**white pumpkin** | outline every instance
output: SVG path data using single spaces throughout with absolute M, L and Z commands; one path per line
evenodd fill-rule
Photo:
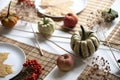
M 54 32 L 55 28 L 55 23 L 51 18 L 43 17 L 45 18 L 41 18 L 41 19 L 38 23 L 38 29 L 41 34 L 46 35 L 50 35 Z

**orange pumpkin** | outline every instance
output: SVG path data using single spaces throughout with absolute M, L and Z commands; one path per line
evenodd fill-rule
M 1 22 L 4 27 L 13 28 L 19 19 L 19 18 L 14 12 L 10 12 L 10 7 L 11 1 L 8 8 L 8 12 L 6 13 L 1 14 L 1 18 L 0 16 Z

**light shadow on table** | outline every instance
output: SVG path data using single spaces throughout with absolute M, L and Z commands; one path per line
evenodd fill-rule
M 115 73 L 116 75 L 120 77 L 120 71 L 119 71 Z
M 4 26 L 0 25 L 0 34 L 7 34 L 12 30 L 9 28 L 5 28 Z

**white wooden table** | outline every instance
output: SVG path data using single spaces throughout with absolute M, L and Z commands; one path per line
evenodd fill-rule
M 13 39 L 30 45 L 35 46 L 35 40 L 34 35 L 33 33 L 25 32 L 16 30 L 16 29 L 23 30 L 31 31 L 32 32 L 32 30 L 30 26 L 34 27 L 34 30 L 37 31 L 37 24 L 29 23 L 29 21 L 27 25 L 25 25 L 26 23 L 27 22 L 19 21 L 15 27 L 15 29 L 12 29 L 10 32 L 5 31 L 1 30 L 0 29 L 0 34 L 4 35 L 5 36 Z M 80 74 L 82 72 L 86 65 L 86 63 L 81 61 L 80 59 L 76 58 L 75 61 L 75 65 L 73 69 L 71 71 L 67 72 L 62 72 L 58 70 L 57 66 L 53 69 L 49 75 L 44 79 L 47 80 L 76 80 L 76 79 Z M 110 51 L 109 48 L 102 45 L 100 45 L 100 47 L 97 52 L 94 52 L 96 53 L 92 56 L 98 56 L 98 55 L 103 57 L 109 61 L 111 69 L 111 73 L 116 74 L 114 75 L 119 75 L 120 77 L 120 70 L 117 65 L 115 61 L 114 60 L 113 56 L 112 56 Z M 41 48 L 50 52 L 54 52 L 53 53 L 61 55 L 61 54 L 68 53 L 66 52 L 55 45 L 48 41 L 43 42 L 44 39 L 40 38 L 39 40 Z M 58 44 L 67 50 L 71 52 L 72 52 L 71 48 L 70 47 L 70 39 L 65 39 L 61 38 L 51 37 L 50 39 Z M 120 13 L 120 0 L 116 0 L 114 4 L 110 7 L 112 8 L 117 11 L 118 11 L 119 15 Z M 55 35 L 71 37 L 71 35 L 67 33 L 62 32 L 62 31 L 57 30 L 52 34 Z M 10 0 L 0 0 L 0 9 L 4 8 L 4 6 L 8 5 L 8 4 Z M 119 18 L 117 18 L 111 28 L 107 31 L 106 32 L 106 36 L 111 32 L 114 27 L 118 22 L 119 20 L 120 22 L 120 15 Z M 118 59 L 120 59 L 120 51 L 116 50 L 113 50 Z M 116 73 L 119 72 L 119 74 Z

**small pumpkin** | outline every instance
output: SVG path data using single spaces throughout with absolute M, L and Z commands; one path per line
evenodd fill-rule
M 83 28 L 83 26 L 81 26 L 81 31 L 79 31 L 75 33 L 72 35 L 70 44 L 72 49 L 75 53 L 80 55 L 82 58 L 86 58 L 92 55 L 98 48 L 100 44 L 100 43 L 98 39 L 92 31 L 88 31 Z
M 38 23 L 38 29 L 41 34 L 47 36 L 51 35 L 54 31 L 55 29 L 55 23 L 52 19 L 47 17 L 45 17 L 41 18 L 41 19 Z
M 1 22 L 4 27 L 13 28 L 17 22 L 19 18 L 14 12 L 10 12 L 10 7 L 11 1 L 8 8 L 8 12 L 7 13 L 3 13 L 0 18 L 1 18 Z
M 108 8 L 102 11 L 102 17 L 104 18 L 105 22 L 111 22 L 116 18 L 118 17 L 118 12 L 110 8 Z

